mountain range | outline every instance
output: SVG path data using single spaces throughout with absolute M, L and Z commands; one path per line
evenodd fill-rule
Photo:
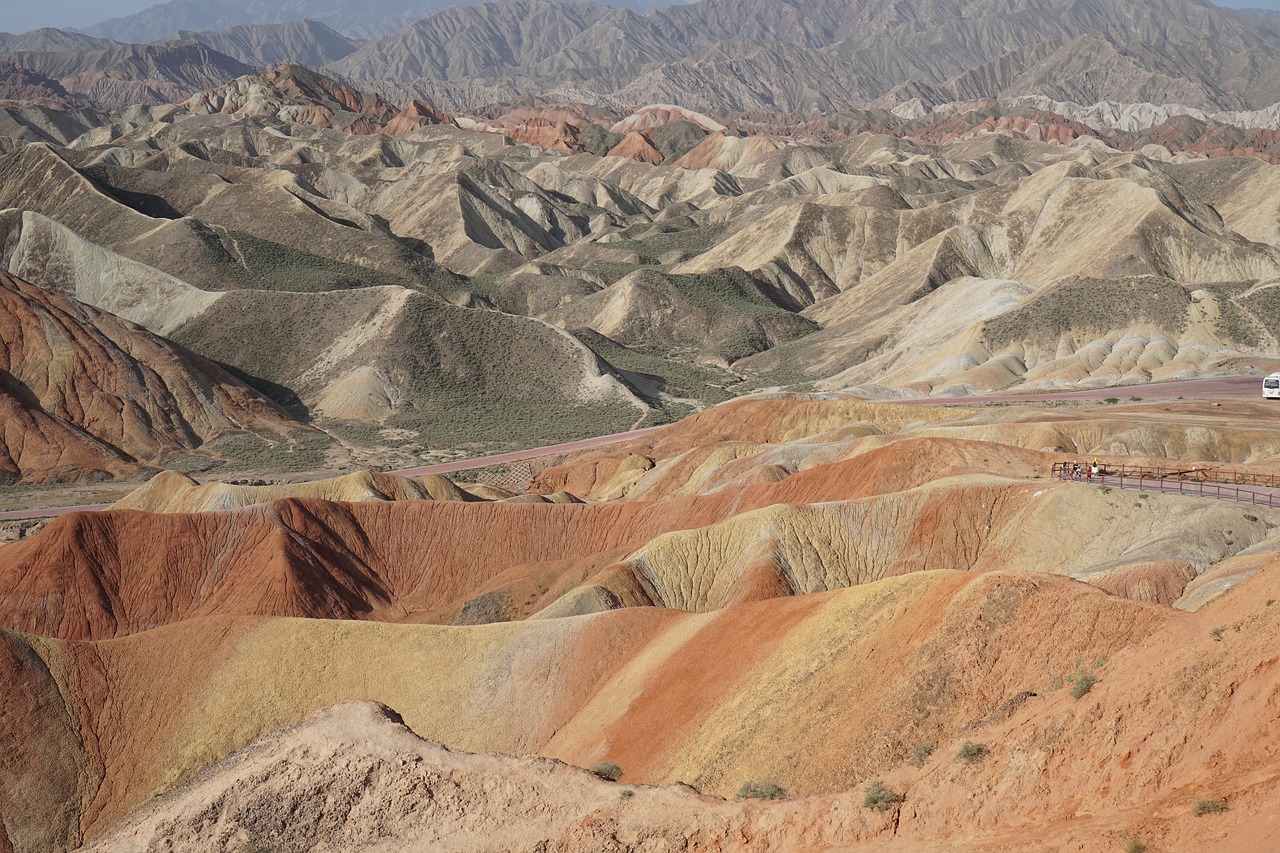
M 319 67 L 401 104 L 420 99 L 448 112 L 473 111 L 526 97 L 618 108 L 665 102 L 716 114 L 747 112 L 814 114 L 918 102 L 926 108 L 981 99 L 1037 98 L 1088 105 L 1109 101 L 1172 104 L 1209 112 L 1263 110 L 1280 100 L 1280 22 L 1273 17 L 1221 9 L 1197 0 L 1123 0 L 1119 3 L 991 0 L 968 4 L 960 17 L 950 2 L 903 3 L 886 0 L 711 0 L 639 13 L 584 0 L 496 0 L 483 4 L 411 9 L 385 31 L 370 33 L 315 7 L 225 7 L 179 0 L 122 23 L 89 28 L 85 34 L 45 29 L 17 36 L 0 33 L 0 54 L 10 61 L 56 80 L 72 95 L 112 106 L 177 99 L 246 72 L 232 63 L 263 67 L 288 60 Z M 394 6 L 340 6 L 368 26 Z
M 1183 103 L 1202 108 L 1233 109 L 1270 107 L 1280 89 L 1280 23 L 1264 17 L 1228 11 L 1191 0 L 1124 0 L 1119 3 L 991 0 L 968 4 L 960 17 L 952 3 L 828 0 L 716 0 L 656 10 L 643 16 L 585 1 L 563 4 L 540 0 L 499 0 L 489 4 L 448 8 L 369 44 L 331 66 L 334 71 L 393 95 L 412 93 L 450 109 L 532 92 L 564 100 L 614 104 L 669 103 L 705 110 L 823 111 L 919 97 L 930 103 L 1033 93 L 1087 104 L 1109 99 Z
M 226 30 L 247 25 L 274 24 L 306 20 L 321 22 L 351 37 L 360 39 L 389 34 L 425 16 L 457 4 L 452 0 L 288 0 L 282 3 L 263 0 L 171 0 L 130 15 L 102 21 L 84 28 L 83 33 L 111 38 L 123 42 L 148 42 L 161 39 L 174 32 L 186 30 Z M 660 0 L 619 0 L 614 5 L 643 11 L 665 4 Z

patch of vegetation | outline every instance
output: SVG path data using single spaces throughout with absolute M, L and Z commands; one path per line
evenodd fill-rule
M 881 782 L 882 781 L 876 780 L 866 786 L 863 804 L 866 809 L 880 812 L 884 812 L 905 801 L 905 796 L 890 789 Z
M 599 156 L 603 156 L 622 141 L 623 136 L 609 131 L 600 125 L 590 122 L 579 126 L 579 143 L 586 152 Z
M 989 748 L 984 744 L 965 741 L 962 745 L 958 753 L 958 758 L 968 763 L 975 763 L 982 760 L 988 756 L 989 752 Z
M 917 768 L 922 767 L 925 762 L 933 753 L 935 749 L 935 745 L 931 742 L 924 742 L 917 745 L 913 748 L 910 763 Z
M 324 466 L 327 452 L 333 443 L 331 437 L 322 433 L 301 433 L 288 439 L 280 438 L 265 439 L 252 435 L 239 435 L 225 437 L 209 445 L 208 449 L 226 458 L 233 467 L 246 470 L 280 472 L 300 472 L 313 471 Z
M 632 789 L 624 789 L 619 792 L 620 797 L 624 799 L 628 799 L 635 796 L 635 791 Z
M 736 395 L 725 386 L 738 383 L 737 377 L 721 369 L 682 361 L 648 349 L 625 346 L 590 329 L 576 329 L 571 332 L 615 368 L 661 384 L 662 393 L 669 396 L 691 398 L 711 404 L 726 401 Z M 674 420 L 691 412 L 671 405 L 664 405 Z
M 1224 627 L 1217 627 L 1210 632 L 1211 637 L 1217 641 L 1221 641 L 1223 633 L 1225 629 Z
M 591 772 L 599 778 L 607 781 L 616 782 L 623 774 L 623 770 L 618 764 L 608 761 L 598 763 L 592 767 Z
M 666 162 L 677 159 L 700 144 L 707 136 L 706 131 L 700 126 L 692 122 L 680 121 L 663 124 L 652 137 L 654 146 L 663 154 Z
M 1097 677 L 1091 673 L 1080 673 L 1072 683 L 1069 693 L 1074 699 L 1079 699 L 1090 692 L 1096 683 Z
M 1114 280 L 1079 278 L 1066 280 L 1017 307 L 987 322 L 983 336 L 991 347 L 997 350 L 1018 341 L 1054 341 L 1067 330 L 1074 329 L 1102 332 L 1139 323 L 1149 323 L 1173 332 L 1183 331 L 1187 325 L 1190 297 L 1186 289 L 1176 282 L 1156 276 L 1135 276 Z
M 738 799 L 761 799 L 776 800 L 788 798 L 788 791 L 773 780 L 751 780 L 743 783 L 738 793 Z
M 403 277 L 366 267 L 350 264 L 277 243 L 243 232 L 214 228 L 211 232 L 219 242 L 220 255 L 226 259 L 222 269 L 223 274 L 244 289 L 311 293 L 393 285 L 414 288 L 415 282 Z
M 1261 333 L 1264 325 L 1239 301 L 1239 297 L 1253 287 L 1253 282 L 1221 282 L 1195 285 L 1197 288 L 1208 292 L 1213 295 L 1217 308 L 1217 320 L 1215 330 L 1219 337 L 1249 347 L 1261 347 L 1264 341 Z
M 702 227 L 696 226 L 684 229 L 671 228 L 666 222 L 641 229 L 634 237 L 629 233 L 637 229 L 629 229 L 623 234 L 629 238 L 607 244 L 609 248 L 635 252 L 646 265 L 660 264 L 662 257 L 674 251 L 678 251 L 688 258 L 705 253 L 718 241 L 727 226 L 719 225 Z
M 1194 815 L 1202 815 L 1218 813 L 1226 810 L 1227 806 L 1224 800 L 1198 800 L 1193 809 Z
M 1247 297 L 1241 299 L 1242 304 L 1247 307 L 1272 337 L 1280 337 L 1280 287 L 1271 286 L 1258 290 Z
M 1120 402 L 1119 398 L 1115 397 L 1108 397 L 1104 398 L 1103 402 L 1109 405 L 1114 405 Z
M 1050 688 L 1055 691 L 1069 685 L 1071 695 L 1078 699 L 1087 694 L 1097 682 L 1097 673 L 1106 665 L 1106 657 L 1099 657 L 1091 664 L 1086 666 L 1082 658 L 1077 658 L 1074 663 L 1074 669 L 1063 676 L 1059 676 L 1049 671 Z
M 1136 838 L 1130 838 L 1126 840 L 1125 847 L 1125 853 L 1144 853 L 1147 849 L 1146 845 L 1143 842 Z
M 387 427 L 413 429 L 420 433 L 419 441 L 428 447 L 465 448 L 478 452 L 496 452 L 537 447 L 626 431 L 639 416 L 639 411 L 631 407 L 605 403 L 581 404 L 552 400 L 544 402 L 440 396 L 433 399 L 430 409 L 410 408 L 393 413 L 385 422 Z

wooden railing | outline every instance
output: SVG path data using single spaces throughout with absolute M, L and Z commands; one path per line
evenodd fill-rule
M 1095 474 L 1091 465 L 1072 463 L 1058 463 L 1053 466 L 1053 475 L 1059 479 L 1074 480 L 1126 489 L 1135 489 L 1231 500 L 1271 508 L 1280 507 L 1280 491 L 1271 491 L 1277 488 L 1277 477 L 1196 468 L 1172 470 L 1145 466 L 1107 466 L 1100 463 Z M 1237 483 L 1218 481 L 1218 477 L 1237 476 L 1255 478 L 1255 482 Z

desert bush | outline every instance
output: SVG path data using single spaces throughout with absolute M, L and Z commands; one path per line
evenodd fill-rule
M 1147 849 L 1145 844 L 1137 838 L 1127 838 L 1125 849 L 1126 853 L 1144 853 Z
M 863 804 L 865 808 L 875 811 L 884 812 L 905 800 L 905 796 L 888 788 L 881 781 L 876 780 L 866 786 Z
M 1070 689 L 1070 695 L 1074 698 L 1079 699 L 1091 691 L 1098 678 L 1093 673 L 1080 673 L 1075 676 Z
M 1226 803 L 1221 800 L 1198 800 L 1195 805 L 1193 811 L 1194 815 L 1201 815 L 1217 813 L 1226 810 Z
M 1061 689 L 1063 686 L 1070 685 L 1070 692 L 1073 697 L 1078 699 L 1090 692 L 1098 680 L 1097 673 L 1106 663 L 1106 657 L 1100 657 L 1087 667 L 1081 658 L 1075 659 L 1074 670 L 1063 677 L 1057 676 L 1050 672 L 1050 683 L 1053 690 Z
M 750 780 L 743 783 L 738 794 L 739 799 L 767 799 L 771 800 L 784 799 L 788 796 L 788 792 L 776 782 L 769 780 Z
M 984 744 L 976 744 L 966 740 L 959 750 L 958 757 L 966 762 L 973 763 L 984 759 L 989 753 L 989 748 Z
M 1109 405 L 1113 405 L 1119 403 L 1120 399 L 1116 397 L 1106 397 L 1103 402 Z
M 617 763 L 606 761 L 598 763 L 592 767 L 592 773 L 602 779 L 609 781 L 616 781 L 624 774 L 622 769 Z
M 917 745 L 913 748 L 910 763 L 916 767 L 922 767 L 925 761 L 934 751 L 935 747 L 932 742 L 924 742 Z

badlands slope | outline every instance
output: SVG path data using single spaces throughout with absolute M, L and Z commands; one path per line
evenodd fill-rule
M 359 504 L 279 492 L 241 496 L 237 510 L 154 514 L 124 509 L 60 518 L 30 539 L 0 548 L 0 676 L 8 694 L 0 807 L 9 849 L 136 849 L 369 844 L 374 849 L 646 849 L 646 843 L 743 850 L 801 846 L 837 849 L 1112 850 L 1136 837 L 1155 849 L 1245 849 L 1266 834 L 1277 791 L 1274 657 L 1280 510 L 1048 480 L 1051 462 L 1084 454 L 1278 470 L 1280 434 L 1257 419 L 1258 404 L 932 409 L 777 394 L 725 404 L 629 444 L 568 458 L 543 474 L 537 489 L 597 495 L 592 505 L 484 503 L 402 490 L 387 478 Z M 776 779 L 796 798 L 776 805 L 727 802 L 747 780 Z M 578 770 L 521 756 L 541 756 L 581 767 L 614 760 L 632 797 Z M 883 814 L 862 807 L 862 787 L 879 778 L 906 800 Z M 174 482 L 150 485 L 138 501 L 190 493 Z M 1224 800 L 1223 814 L 1193 816 L 1196 800 Z M 1097 684 L 1077 700 L 1066 687 L 1083 673 Z M 965 741 L 988 746 L 981 761 L 956 757 Z M 367 705 L 324 708 L 355 699 L 380 702 L 404 720 Z
M 264 397 L 207 360 L 112 315 L 0 272 L 0 400 L 6 412 L 0 443 L 0 478 L 33 481 L 135 475 L 142 471 L 142 462 L 180 453 L 227 435 L 242 433 L 274 434 L 281 438 L 308 431 Z
M 755 388 L 807 385 L 884 397 L 1031 388 L 1122 385 L 1202 375 L 1271 371 L 1280 355 L 1276 317 L 1280 260 L 1270 192 L 1280 167 L 1241 157 L 1204 160 L 1120 152 L 1082 121 L 1072 135 L 1036 141 L 1027 126 L 995 126 L 980 134 L 923 133 L 941 114 L 919 117 L 920 139 L 864 133 L 826 145 L 764 135 L 742 136 L 709 116 L 666 104 L 644 108 L 604 128 L 604 110 L 518 108 L 482 120 L 450 117 L 421 104 L 405 109 L 296 65 L 238 79 L 177 106 L 57 112 L 36 106 L 0 113 L 0 262 L 9 272 L 143 326 L 215 362 L 327 434 L 300 457 L 286 457 L 269 438 L 236 451 L 262 465 L 316 471 L 364 460 L 409 467 L 442 452 L 509 449 L 664 422 Z M 202 471 L 229 460 L 208 449 Z

